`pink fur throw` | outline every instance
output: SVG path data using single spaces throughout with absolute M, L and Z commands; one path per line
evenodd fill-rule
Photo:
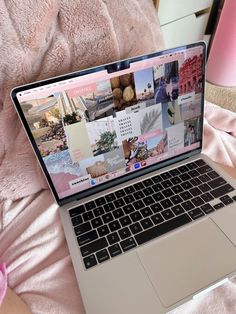
M 0 52 L 0 178 L 1 185 L 0 192 L 0 199 L 9 198 L 15 200 L 47 188 L 47 186 L 14 108 L 9 95 L 12 87 L 62 74 L 68 72 L 106 63 L 120 59 L 152 52 L 163 48 L 163 41 L 156 12 L 152 0 L 95 0 L 91 1 L 83 0 L 47 0 L 35 1 L 29 0 L 19 1 L 9 0 L 0 2 L 1 29 L 0 36 L 1 43 Z

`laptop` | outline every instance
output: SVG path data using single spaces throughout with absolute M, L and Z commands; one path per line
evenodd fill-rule
M 11 95 L 17 111 L 59 208 L 61 219 L 85 309 L 87 314 L 154 313 L 165 313 L 235 275 L 236 267 L 236 183 L 226 173 L 202 153 L 205 67 L 206 48 L 203 41 L 183 46 L 136 57 L 60 76 L 14 88 Z

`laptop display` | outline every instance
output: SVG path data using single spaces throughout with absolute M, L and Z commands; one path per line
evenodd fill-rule
M 204 44 L 193 44 L 188 46 L 123 61 L 85 71 L 75 73 L 36 83 L 16 89 L 13 93 L 13 97 L 18 105 L 18 111 L 25 121 L 25 127 L 55 194 L 61 200 L 82 192 L 95 189 L 96 187 L 147 168 L 169 159 L 195 150 L 200 148 L 202 139 Z

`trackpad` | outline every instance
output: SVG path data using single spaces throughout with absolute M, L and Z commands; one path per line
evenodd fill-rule
M 210 219 L 194 223 L 196 225 L 190 225 L 186 228 L 178 231 L 169 237 L 161 239 L 155 243 L 151 244 L 139 249 L 138 254 L 150 280 L 160 299 L 164 306 L 168 307 L 198 291 L 212 284 L 216 281 L 222 279 L 236 269 L 236 248 L 227 238 L 223 233 Z

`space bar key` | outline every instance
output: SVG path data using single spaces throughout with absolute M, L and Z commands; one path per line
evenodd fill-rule
M 186 224 L 192 221 L 190 217 L 186 214 L 184 214 L 182 215 L 177 217 L 171 220 L 165 222 L 161 224 L 151 228 L 147 230 L 136 235 L 135 238 L 137 242 L 139 245 L 151 240 L 168 232 Z

